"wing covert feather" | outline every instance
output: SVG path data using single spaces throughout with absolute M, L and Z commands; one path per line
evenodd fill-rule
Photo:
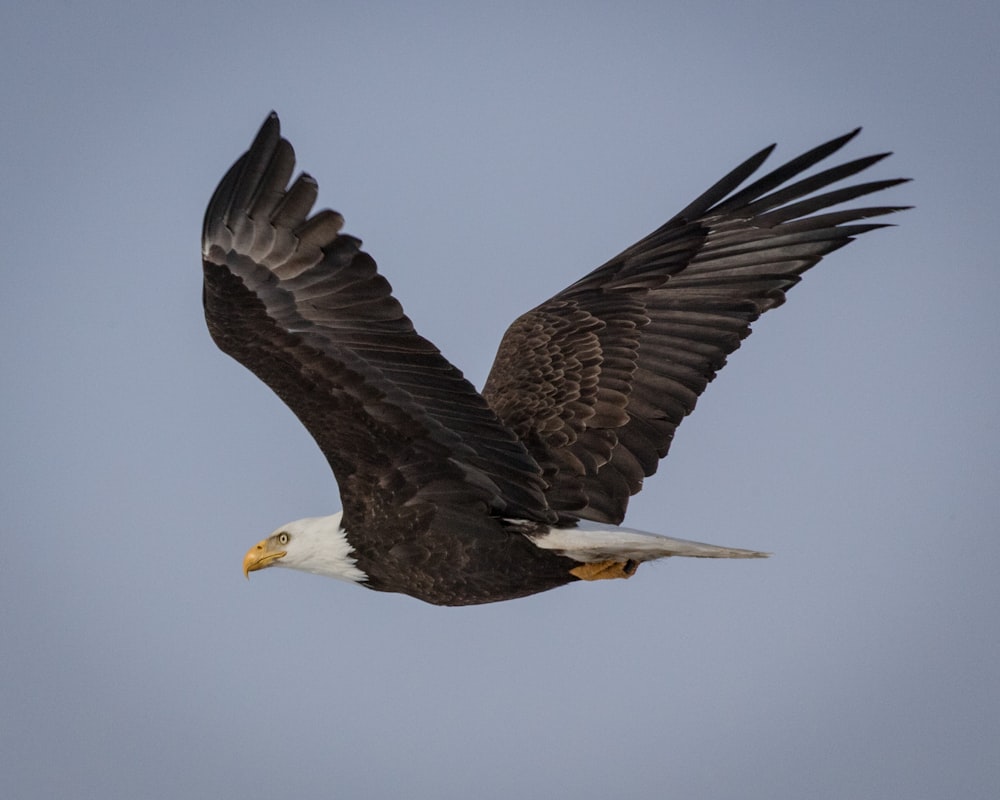
M 265 381 L 303 422 L 329 461 L 341 492 L 347 525 L 351 513 L 359 513 L 361 493 L 393 506 L 449 500 L 480 502 L 493 511 L 530 519 L 550 520 L 538 466 L 525 448 L 462 375 L 430 342 L 419 336 L 359 239 L 339 233 L 344 219 L 328 209 L 309 216 L 317 195 L 316 181 L 303 173 L 289 185 L 295 159 L 292 147 L 281 135 L 276 114 L 265 121 L 252 146 L 225 175 L 206 210 L 203 233 L 204 303 L 208 328 L 219 347 Z
M 901 179 L 863 183 L 823 192 L 827 187 L 872 166 L 888 154 L 860 158 L 788 183 L 853 139 L 857 130 L 814 148 L 740 189 L 773 150 L 773 144 L 745 161 L 661 227 L 552 298 L 518 318 L 506 332 L 482 395 L 525 443 L 545 474 L 549 504 L 561 515 L 617 524 L 623 520 L 628 502 L 667 453 L 678 426 L 762 313 L 783 304 L 786 292 L 825 255 L 885 223 L 863 222 L 905 207 L 877 206 L 827 211 L 832 206 L 895 186 Z

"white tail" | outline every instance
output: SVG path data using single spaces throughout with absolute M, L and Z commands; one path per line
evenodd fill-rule
M 613 560 L 618 561 L 632 560 L 641 562 L 675 556 L 706 558 L 766 558 L 768 553 L 743 549 L 725 547 L 599 524 L 582 520 L 576 528 L 551 528 L 548 532 L 530 536 L 531 541 L 540 548 L 552 550 L 581 562 L 588 563 Z

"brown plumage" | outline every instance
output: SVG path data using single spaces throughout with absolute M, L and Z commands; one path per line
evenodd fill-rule
M 867 168 L 888 154 L 859 158 L 805 178 L 799 175 L 852 140 L 857 130 L 818 147 L 738 190 L 774 148 L 768 147 L 743 163 L 657 230 L 510 325 L 481 395 L 428 341 L 419 336 L 359 240 L 339 232 L 344 219 L 328 209 L 309 216 L 318 191 L 315 180 L 303 174 L 290 183 L 295 157 L 272 113 L 250 148 L 225 175 L 208 206 L 203 230 L 204 304 L 209 329 L 219 347 L 249 368 L 284 400 L 315 438 L 335 474 L 343 504 L 343 532 L 366 585 L 445 603 L 483 602 L 528 594 L 576 579 L 568 570 L 585 560 L 567 550 L 551 551 L 530 536 L 583 519 L 618 525 L 630 499 L 667 453 L 677 426 L 762 313 L 783 303 L 786 291 L 825 255 L 882 223 L 864 221 L 899 210 L 899 205 L 827 210 L 837 204 L 894 186 L 902 180 L 883 180 L 827 191 L 827 187 Z

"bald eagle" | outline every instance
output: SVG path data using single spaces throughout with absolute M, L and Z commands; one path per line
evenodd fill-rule
M 831 207 L 902 183 L 902 178 L 827 188 L 879 162 L 887 153 L 860 158 L 802 177 L 803 172 L 842 148 L 858 130 L 824 143 L 743 187 L 775 146 L 766 148 L 739 165 L 661 227 L 513 322 L 505 334 L 483 390 L 478 392 L 434 345 L 419 335 L 359 239 L 341 232 L 343 217 L 330 209 L 311 214 L 318 183 L 305 173 L 291 181 L 295 157 L 272 112 L 249 148 L 226 173 L 208 204 L 203 227 L 204 309 L 215 344 L 268 384 L 306 426 L 328 461 L 340 492 L 342 512 L 285 524 L 249 550 L 243 562 L 244 574 L 272 566 L 292 567 L 447 606 L 484 603 L 521 597 L 580 580 L 630 577 L 643 561 L 673 556 L 756 559 L 762 552 L 709 545 L 621 528 L 628 503 L 668 451 L 676 429 L 760 315 L 784 303 L 786 292 L 825 255 L 884 223 L 868 222 L 903 206 Z

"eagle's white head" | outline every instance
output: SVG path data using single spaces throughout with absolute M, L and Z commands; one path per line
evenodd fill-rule
M 301 519 L 279 527 L 269 536 L 252 547 L 247 553 L 243 562 L 243 570 L 246 577 L 252 572 L 272 566 L 282 566 L 357 583 L 364 582 L 367 578 L 366 574 L 356 566 L 356 560 L 351 555 L 353 550 L 341 525 L 342 511 L 329 516 Z

